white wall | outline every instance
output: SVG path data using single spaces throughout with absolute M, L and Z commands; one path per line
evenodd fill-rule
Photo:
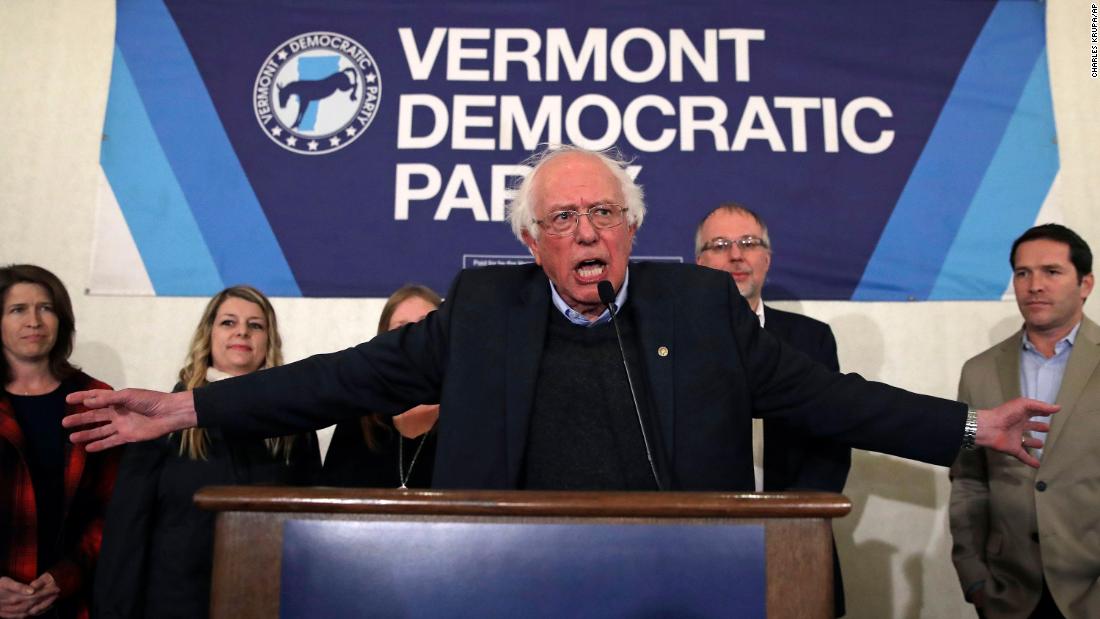
M 186 341 L 204 303 L 204 299 L 96 297 L 85 296 L 91 254 L 100 133 L 105 108 L 114 23 L 114 4 L 108 0 L 0 0 L 0 263 L 36 262 L 58 273 L 73 294 L 79 329 L 74 359 L 94 375 L 114 385 L 168 389 L 182 361 Z M 960 596 L 950 561 L 945 509 L 949 489 L 945 470 L 858 451 L 846 492 L 855 503 L 852 515 L 836 523 L 852 618 L 972 616 Z M 1012 332 L 1020 323 L 1012 302 L 888 303 L 809 302 L 777 304 L 830 322 L 838 338 L 842 368 L 878 380 L 934 395 L 953 396 L 962 362 Z M 1046 212 L 1062 215 L 1064 221 L 1100 248 L 1100 176 L 1096 175 L 1100 152 L 1100 81 L 1089 78 L 1089 0 L 1051 0 L 1048 4 L 1048 44 L 1062 167 Z M 371 336 L 382 304 L 379 300 L 276 299 L 288 360 L 342 348 Z

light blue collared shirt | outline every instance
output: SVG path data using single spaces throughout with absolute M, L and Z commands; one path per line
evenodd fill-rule
M 603 313 L 595 320 L 591 321 L 581 313 L 577 312 L 568 306 L 556 290 L 552 282 L 550 284 L 551 294 L 551 298 L 554 305 L 570 322 L 579 326 L 591 327 L 606 323 L 610 321 L 611 317 L 609 309 L 605 309 Z M 629 280 L 629 269 L 627 269 L 623 283 L 615 298 L 615 305 L 620 311 L 627 298 L 627 292 Z
M 1079 322 L 1067 335 L 1056 343 L 1053 356 L 1046 358 L 1029 340 L 1025 331 L 1023 335 L 1020 368 L 1020 383 L 1023 396 L 1049 403 L 1055 403 L 1080 325 Z M 1049 423 L 1050 415 L 1032 417 L 1033 421 Z M 1047 433 L 1032 431 L 1031 434 L 1045 442 Z M 1037 458 L 1041 458 L 1043 449 L 1037 449 L 1033 451 Z

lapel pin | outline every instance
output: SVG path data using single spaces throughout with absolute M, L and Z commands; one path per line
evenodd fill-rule
M 667 346 L 659 346 L 657 350 L 658 357 L 667 357 L 669 354 L 669 350 Z

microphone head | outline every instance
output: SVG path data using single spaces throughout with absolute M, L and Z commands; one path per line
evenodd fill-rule
M 615 299 L 615 291 L 609 280 L 602 280 L 597 283 L 598 292 L 601 302 L 607 305 L 613 304 Z

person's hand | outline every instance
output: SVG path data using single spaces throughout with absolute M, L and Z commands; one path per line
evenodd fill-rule
M 978 422 L 976 438 L 977 445 L 1012 455 L 1033 468 L 1039 468 L 1040 462 L 1033 455 L 1027 452 L 1025 448 L 1040 448 L 1044 444 L 1041 440 L 1026 434 L 1031 431 L 1049 432 L 1049 424 L 1029 420 L 1034 416 L 1043 416 L 1053 414 L 1060 410 L 1060 406 L 1024 398 L 1017 398 L 992 409 L 978 410 Z
M 29 612 L 35 601 L 35 589 L 29 585 L 3 575 L 0 579 L 0 618 L 7 619 L 22 619 L 29 616 Z
M 430 405 L 421 404 L 405 412 L 393 417 L 393 424 L 400 434 L 406 438 L 415 438 L 431 430 L 439 417 L 439 404 Z
M 44 613 L 52 607 L 57 600 L 60 594 L 60 590 L 51 574 L 47 571 L 30 583 L 30 587 L 34 589 L 33 600 L 32 605 L 28 611 L 29 616 L 36 616 Z
M 173 394 L 137 389 L 126 389 L 121 391 L 99 390 L 76 392 L 65 397 L 69 404 L 83 404 L 89 411 L 64 417 L 62 423 L 67 428 L 94 427 L 75 432 L 70 437 L 74 444 L 84 444 L 87 451 L 96 452 L 130 442 L 150 440 L 177 430 L 195 426 L 197 422 L 192 391 L 185 391 Z

